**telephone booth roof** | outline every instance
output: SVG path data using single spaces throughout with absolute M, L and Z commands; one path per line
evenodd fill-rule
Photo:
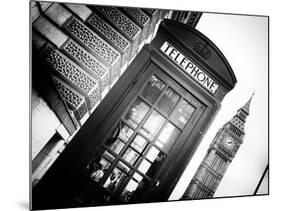
M 213 42 L 200 32 L 194 28 L 191 27 L 186 24 L 181 23 L 173 20 L 164 19 L 161 23 L 159 27 L 159 31 L 157 32 L 165 31 L 177 40 L 182 45 L 192 50 L 200 58 L 198 59 L 203 61 L 209 68 L 215 76 L 219 78 L 222 83 L 230 90 L 233 89 L 237 81 L 234 73 L 229 63 L 223 54 L 219 49 Z

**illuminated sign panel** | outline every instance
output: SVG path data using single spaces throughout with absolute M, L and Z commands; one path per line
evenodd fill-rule
M 212 93 L 214 94 L 218 88 L 219 86 L 216 82 L 198 67 L 189 59 L 180 52 L 170 44 L 166 41 L 161 47 L 161 51 L 163 52 L 174 62 L 189 75 L 193 78 L 206 89 Z

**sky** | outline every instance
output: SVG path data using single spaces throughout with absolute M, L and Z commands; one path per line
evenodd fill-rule
M 229 196 L 252 195 L 259 181 L 268 162 L 268 25 L 266 17 L 236 15 L 205 13 L 204 12 L 196 28 L 213 41 L 226 57 L 232 68 L 237 79 L 237 83 L 233 90 L 227 94 L 221 104 L 221 108 L 187 167 L 170 197 L 169 200 L 176 200 L 180 198 L 190 182 L 202 160 L 205 155 L 210 144 L 219 129 L 236 114 L 237 110 L 245 104 L 255 91 L 255 94 L 252 100 L 250 108 L 250 113 L 246 120 L 244 141 L 225 174 L 214 196 L 217 197 Z M 261 192 L 267 192 L 267 186 L 263 183 Z

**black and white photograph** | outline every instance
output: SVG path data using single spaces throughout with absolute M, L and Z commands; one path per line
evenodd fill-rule
M 251 197 L 269 197 L 269 16 L 264 14 L 242 14 L 189 10 L 185 8 L 181 10 L 157 7 L 132 7 L 125 4 L 121 6 L 103 5 L 94 1 L 87 4 L 78 2 L 29 1 L 30 30 L 30 209 L 37 210 L 106 206 L 166 202 L 190 201 L 220 198 Z

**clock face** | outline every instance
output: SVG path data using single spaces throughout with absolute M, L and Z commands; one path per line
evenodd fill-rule
M 230 150 L 234 149 L 235 145 L 235 142 L 233 138 L 229 136 L 228 136 L 224 138 L 223 143 L 224 147 L 228 149 L 229 150 Z

